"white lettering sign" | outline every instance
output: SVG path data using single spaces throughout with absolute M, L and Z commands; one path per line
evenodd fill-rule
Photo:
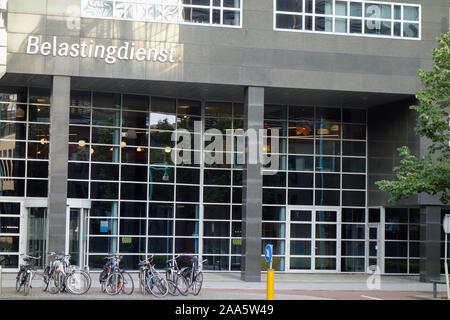
M 120 46 L 112 46 L 97 45 L 93 40 L 70 44 L 66 42 L 59 42 L 55 35 L 51 41 L 41 41 L 39 37 L 35 36 L 29 36 L 28 40 L 26 53 L 32 55 L 40 54 L 46 56 L 72 57 L 75 58 L 79 57 L 86 58 L 102 59 L 108 64 L 113 64 L 120 60 L 126 60 L 149 61 L 165 63 L 174 63 L 176 51 L 174 48 L 136 48 L 135 43 L 131 42 L 125 42 Z

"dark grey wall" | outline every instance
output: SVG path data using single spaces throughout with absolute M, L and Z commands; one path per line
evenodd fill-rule
M 373 92 L 401 93 L 412 94 L 421 86 L 416 77 L 417 67 L 428 68 L 431 64 L 430 56 L 431 48 L 436 45 L 435 38 L 448 29 L 449 0 L 416 0 L 410 2 L 422 4 L 422 41 L 286 32 L 273 30 L 273 0 L 243 0 L 243 28 L 231 28 L 89 19 L 81 19 L 81 29 L 67 29 L 67 20 L 70 12 L 66 8 L 80 5 L 80 0 L 13 0 L 8 3 L 8 65 L 7 72 L 96 77 L 201 83 L 230 84 L 234 85 Z M 94 40 L 97 44 L 116 45 L 130 39 L 141 47 L 174 47 L 177 51 L 177 63 L 165 64 L 151 62 L 121 61 L 111 66 L 101 60 L 57 57 L 32 56 L 24 53 L 29 34 L 37 35 L 44 41 L 56 36 L 70 43 Z
M 400 163 L 397 148 L 404 146 L 408 146 L 415 155 L 420 155 L 420 137 L 415 133 L 414 129 L 416 125 L 416 112 L 408 107 L 417 102 L 412 98 L 397 103 L 371 108 L 368 111 L 368 206 L 386 206 L 389 198 L 389 194 L 380 190 L 374 183 L 379 180 L 385 179 L 392 180 L 396 178 L 392 168 Z M 418 197 L 414 196 L 406 200 L 399 202 L 398 205 L 416 205 L 418 202 Z

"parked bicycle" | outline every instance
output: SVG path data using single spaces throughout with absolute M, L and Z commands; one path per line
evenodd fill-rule
M 169 286 L 167 281 L 155 268 L 153 263 L 153 254 L 148 259 L 140 262 L 139 265 L 139 281 L 141 290 L 144 294 L 148 292 L 152 293 L 155 297 L 162 297 L 166 296 L 169 291 Z
M 70 264 L 70 256 L 62 253 L 58 254 L 51 252 L 47 254 L 50 256 L 56 255 L 53 262 L 48 264 L 44 270 L 43 277 L 44 284 L 43 286 L 43 290 L 54 294 L 68 290 L 67 291 L 72 294 L 81 295 L 87 292 L 91 285 L 91 279 L 88 273 L 82 270 L 79 270 Z
M 116 254 L 106 256 L 107 261 L 102 272 L 100 273 L 99 280 L 103 292 L 105 292 L 110 295 L 115 295 L 121 293 L 129 295 L 133 294 L 134 288 L 134 283 L 131 274 L 119 268 L 119 263 L 122 257 Z
M 35 275 L 34 266 L 34 260 L 38 260 L 42 257 L 35 257 L 22 254 L 25 264 L 20 265 L 19 271 L 16 277 L 16 291 L 18 292 L 22 290 L 25 297 L 29 292 L 32 287 L 32 281 Z
M 198 257 L 193 257 L 189 260 L 191 265 L 191 266 L 183 268 L 181 271 L 181 273 L 187 281 L 188 285 L 188 289 L 186 293 L 182 293 L 183 295 L 187 295 L 188 291 L 192 290 L 193 294 L 197 296 L 200 292 L 202 287 L 203 279 L 203 275 L 202 271 L 199 270 L 199 264 Z M 206 259 L 202 261 L 200 262 L 204 263 L 208 260 Z
M 178 265 L 177 260 L 180 256 L 179 255 L 174 258 L 167 261 L 168 268 L 166 271 L 166 279 L 168 283 L 168 289 L 169 293 L 175 296 L 180 294 L 186 295 L 188 290 L 188 283 L 184 276 L 181 273 L 181 271 Z

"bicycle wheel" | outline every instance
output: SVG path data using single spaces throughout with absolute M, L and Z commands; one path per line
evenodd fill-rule
M 159 297 L 160 298 L 166 296 L 168 292 L 168 284 L 166 279 L 162 277 L 158 274 L 152 275 L 154 276 L 149 277 L 147 281 L 147 285 L 150 291 L 155 297 Z
M 26 272 L 24 273 L 22 289 L 23 289 L 23 294 L 24 296 L 28 295 L 29 291 L 30 291 L 30 287 L 31 273 Z
M 178 296 L 180 294 L 175 283 L 171 280 L 166 279 L 166 280 L 168 284 L 168 293 L 169 293 L 174 296 Z
M 203 279 L 203 273 L 200 271 L 196 271 L 196 272 L 193 284 L 193 292 L 196 297 L 200 292 L 202 287 Z
M 49 279 L 50 268 L 51 267 L 47 266 L 44 271 L 43 274 L 43 284 L 42 289 L 44 292 L 47 291 L 48 287 Z
M 90 289 L 92 282 L 92 280 L 89 273 L 83 270 L 79 270 L 79 272 L 83 274 L 88 280 L 89 284 L 88 282 L 88 290 Z
M 62 271 L 54 271 L 49 275 L 48 288 L 48 292 L 52 293 L 50 294 L 55 294 L 60 292 L 62 288 L 62 280 L 63 276 L 61 272 Z
M 16 290 L 17 292 L 21 291 L 23 284 L 23 282 L 24 272 L 20 272 L 20 273 L 16 279 Z
M 122 289 L 123 283 L 123 277 L 121 273 L 115 271 L 109 275 L 106 281 L 105 287 L 106 289 L 106 293 L 110 295 L 115 295 L 119 293 Z
M 79 270 L 75 270 L 65 278 L 65 285 L 69 293 L 77 295 L 81 295 L 85 293 L 89 290 L 90 280 L 89 282 L 89 277 L 85 272 L 77 271 Z
M 123 271 L 125 272 L 122 272 L 123 281 L 122 292 L 125 294 L 130 295 L 133 293 L 134 289 L 134 282 L 130 273 Z
M 186 279 L 183 275 L 179 274 L 177 274 L 176 277 L 176 285 L 178 292 L 182 294 L 183 296 L 187 296 L 189 287 L 188 283 Z

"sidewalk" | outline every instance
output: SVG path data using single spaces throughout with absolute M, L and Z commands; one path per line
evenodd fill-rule
M 371 290 L 366 286 L 370 275 L 362 274 L 275 274 L 275 300 L 325 300 L 329 299 L 348 300 L 371 300 L 396 300 L 426 298 L 432 298 L 432 284 L 419 282 L 419 276 L 381 276 L 379 289 Z M 179 299 L 236 300 L 266 300 L 266 274 L 262 274 L 261 282 L 245 282 L 240 280 L 240 273 L 206 273 L 204 275 L 203 287 L 199 296 L 175 297 L 169 295 L 163 299 Z M 158 299 L 150 295 L 144 295 L 139 292 L 137 277 L 137 273 L 133 274 L 135 278 L 135 290 L 132 296 L 122 295 L 111 297 L 101 292 L 97 272 L 91 272 L 92 284 L 88 293 L 82 296 L 75 296 L 65 293 L 54 295 L 41 291 L 42 279 L 38 273 L 33 282 L 33 288 L 31 296 L 24 297 L 15 292 L 15 274 L 3 274 L 3 289 L 0 299 Z M 441 297 L 446 295 L 445 285 L 439 285 L 438 292 Z

